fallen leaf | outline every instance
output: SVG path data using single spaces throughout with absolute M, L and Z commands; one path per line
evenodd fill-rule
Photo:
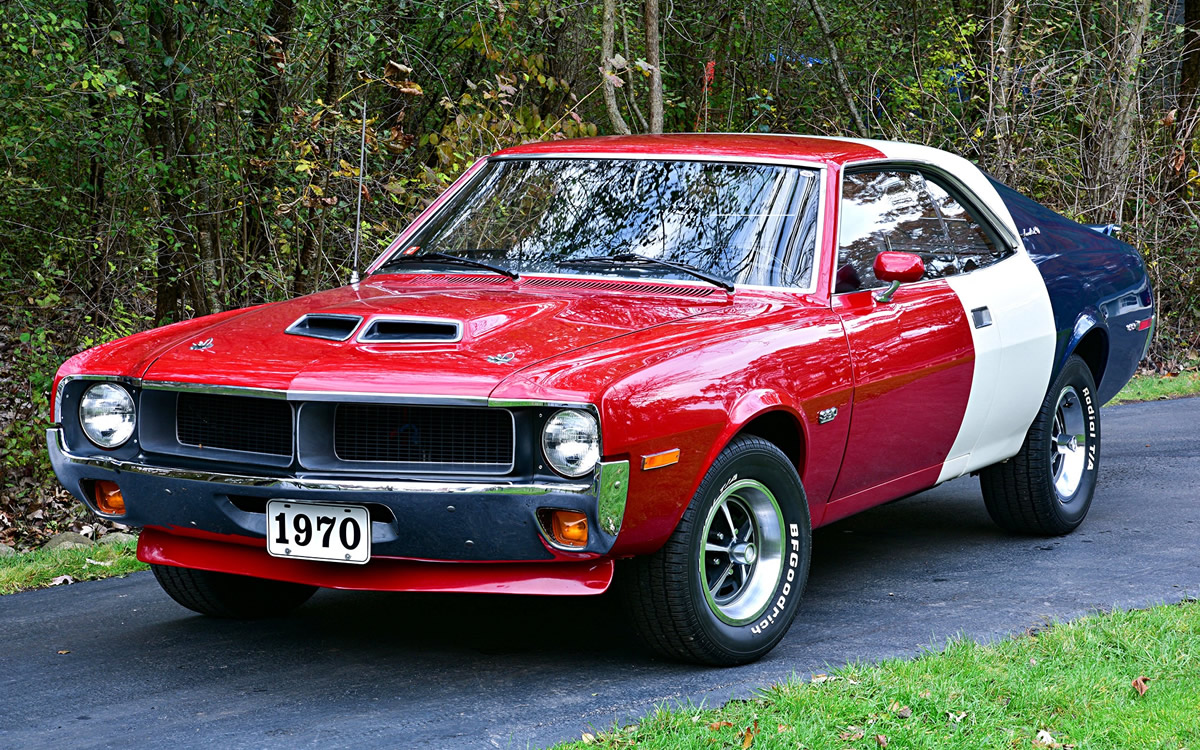
M 53 578 L 50 583 L 51 586 L 54 586 L 74 583 L 74 579 L 69 575 L 64 574 Z
M 912 710 L 909 706 L 905 705 L 900 708 L 897 712 L 897 716 L 902 719 L 910 718 L 912 714 Z
M 64 655 L 70 653 L 70 650 L 59 650 L 56 652 L 60 655 Z
M 926 699 L 931 698 L 931 691 L 925 690 L 919 694 L 919 698 Z
M 90 558 L 85 558 L 86 563 L 89 564 L 105 567 L 109 567 L 113 565 L 114 561 L 101 562 Z
M 955 723 L 961 723 L 966 716 L 968 712 L 955 713 L 951 711 L 947 711 L 948 718 Z
M 1044 730 L 1039 730 L 1033 743 L 1033 747 L 1046 748 L 1062 748 L 1062 745 L 1056 741 L 1048 731 L 1043 729 Z
M 839 734 L 839 739 L 845 741 L 856 741 L 863 738 L 864 734 L 858 726 L 849 726 L 845 732 Z
M 1139 697 L 1144 696 L 1148 689 L 1147 680 L 1150 679 L 1144 676 L 1139 676 L 1131 682 L 1132 686 L 1138 693 Z
M 593 744 L 596 740 L 595 736 L 587 732 L 583 732 L 581 740 L 586 744 Z
M 829 679 L 828 675 L 823 673 L 812 675 L 811 683 L 817 684 L 825 682 Z
M 880 734 L 876 735 L 875 739 L 877 743 L 880 747 L 885 748 L 888 746 L 888 738 L 884 735 Z
M 719 721 L 708 724 L 708 728 L 712 731 L 717 731 L 723 728 L 731 727 L 733 726 L 732 722 L 726 721 Z
M 757 719 L 753 721 L 753 725 L 746 728 L 744 732 L 742 744 L 742 750 L 746 750 L 752 746 L 755 737 L 759 732 Z
M 1036 666 L 1037 662 L 1036 658 L 1031 657 L 1028 663 L 1032 666 Z
M 888 707 L 888 711 L 894 713 L 898 711 L 900 707 L 899 701 L 893 701 Z
M 791 731 L 792 727 L 781 723 L 778 726 L 778 732 L 783 733 L 789 731 Z

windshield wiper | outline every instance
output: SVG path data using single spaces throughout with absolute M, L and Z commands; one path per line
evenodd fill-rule
M 436 263 L 473 267 L 488 270 L 506 276 L 515 281 L 521 279 L 517 272 L 478 260 L 437 252 L 428 252 L 417 255 L 409 255 L 396 257 L 383 264 L 381 270 L 397 265 L 432 261 Z
M 656 265 L 667 267 L 710 283 L 723 289 L 728 292 L 734 292 L 734 284 L 686 264 L 645 256 L 637 253 L 627 252 L 610 255 L 600 256 L 589 256 L 581 258 L 564 260 L 557 263 L 561 266 L 612 265 L 634 264 L 639 265 Z

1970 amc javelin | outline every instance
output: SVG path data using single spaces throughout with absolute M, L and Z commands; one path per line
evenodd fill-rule
M 501 151 L 475 164 L 372 264 L 361 282 L 302 298 L 185 321 L 93 348 L 67 360 L 57 375 L 48 450 L 61 482 L 100 516 L 143 528 L 137 550 L 168 594 L 187 608 L 214 616 L 255 617 L 287 612 L 321 587 L 398 591 L 600 594 L 616 579 L 635 628 L 652 648 L 672 658 L 715 664 L 745 663 L 767 653 L 790 627 L 809 573 L 811 529 L 966 474 L 978 474 L 987 511 L 1004 530 L 1061 535 L 1081 524 L 1092 501 L 1100 459 L 1100 406 L 1119 391 L 1145 354 L 1155 317 L 1145 268 L 1136 250 L 1099 230 L 1072 222 L 995 182 L 966 160 L 936 149 L 897 143 L 767 135 L 682 135 L 605 138 L 532 144 Z

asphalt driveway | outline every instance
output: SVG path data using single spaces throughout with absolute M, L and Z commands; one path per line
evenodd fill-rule
M 611 597 L 565 600 L 508 597 L 374 594 L 323 591 L 291 618 L 263 623 L 222 622 L 193 615 L 161 594 L 151 574 L 0 597 L 0 747 L 353 747 L 528 747 L 576 737 L 589 728 L 628 722 L 660 703 L 687 700 L 718 704 L 772 682 L 847 662 L 911 654 L 959 633 L 987 640 L 1100 609 L 1143 606 L 1197 595 L 1200 585 L 1200 398 L 1105 408 L 1101 480 L 1089 519 L 1065 539 L 1007 537 L 989 523 L 975 479 L 963 479 L 817 531 L 809 590 L 798 619 L 781 645 L 757 665 L 721 670 L 664 663 L 636 648 Z

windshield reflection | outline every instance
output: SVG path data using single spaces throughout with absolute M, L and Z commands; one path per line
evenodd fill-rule
M 423 270 L 422 256 L 437 253 L 479 260 L 521 273 L 541 272 L 683 279 L 692 278 L 668 267 L 640 264 L 561 268 L 565 260 L 632 253 L 688 265 L 735 283 L 782 286 L 807 286 L 811 277 L 817 217 L 817 173 L 812 170 L 780 166 L 707 162 L 612 159 L 497 159 L 488 163 L 474 180 L 464 188 L 381 267 L 381 272 Z M 447 269 L 436 258 L 428 257 L 428 268 Z M 461 265 L 454 271 L 471 272 Z

